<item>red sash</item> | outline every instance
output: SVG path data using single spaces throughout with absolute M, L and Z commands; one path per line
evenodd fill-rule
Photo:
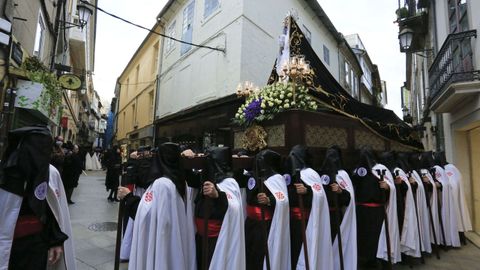
M 41 232 L 43 229 L 43 225 L 40 220 L 36 216 L 32 215 L 26 215 L 24 216 L 19 216 L 15 227 L 14 234 L 14 239 L 23 237 L 36 234 Z
M 373 208 L 376 207 L 381 207 L 385 205 L 378 203 L 359 203 L 357 202 L 356 204 L 361 206 Z
M 291 207 L 290 210 L 290 215 L 292 219 L 301 220 L 301 209 L 298 207 Z M 311 209 L 304 209 L 303 214 L 304 218 L 307 220 L 309 218 L 310 210 Z
M 247 216 L 252 219 L 259 220 L 259 221 L 262 220 L 261 213 L 261 207 L 255 206 L 247 205 Z M 271 220 L 273 215 L 272 216 L 272 212 L 268 209 L 264 209 L 264 220 Z
M 221 228 L 222 222 L 221 220 L 215 220 L 209 219 L 208 222 L 208 226 L 207 224 L 208 229 L 207 232 L 208 238 L 218 237 Z M 197 233 L 202 236 L 204 236 L 204 230 L 205 232 L 204 223 L 204 219 L 202 218 L 195 218 L 195 222 L 197 230 Z

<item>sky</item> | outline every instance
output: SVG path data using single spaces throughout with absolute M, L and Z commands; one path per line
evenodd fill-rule
M 399 2 L 392 0 L 317 0 L 320 4 L 338 31 L 345 35 L 358 33 L 373 63 L 378 65 L 381 79 L 387 82 L 388 109 L 392 109 L 400 118 L 402 114 L 400 89 L 405 79 L 405 55 L 400 53 L 398 39 L 398 25 L 393 23 L 396 18 L 395 11 Z M 122 72 L 142 41 L 147 36 L 147 31 L 135 27 L 113 18 L 101 12 L 98 12 L 95 68 L 94 75 L 94 86 L 99 94 L 102 101 L 109 103 L 114 94 L 116 79 Z M 167 1 L 163 0 L 99 0 L 98 6 L 114 14 L 151 29 L 155 23 L 156 17 Z

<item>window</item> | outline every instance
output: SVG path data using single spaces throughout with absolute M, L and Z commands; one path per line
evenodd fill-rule
M 153 54 L 152 69 L 152 74 L 155 74 L 157 70 L 158 66 L 159 54 L 158 56 L 159 48 L 159 42 L 157 41 L 154 46 L 153 50 Z
M 350 80 L 349 75 L 350 77 L 350 67 L 348 63 L 349 62 L 345 62 L 345 68 L 344 72 L 345 76 L 345 84 L 347 88 L 350 88 L 350 83 L 349 85 Z
M 329 50 L 324 44 L 323 46 L 323 52 L 324 62 L 328 65 L 330 65 L 330 59 Z
M 139 63 L 136 67 L 135 72 L 135 84 L 138 84 L 139 82 L 139 75 L 140 67 Z
M 176 21 L 174 21 L 167 29 L 166 35 L 171 37 L 175 37 L 175 29 Z M 167 53 L 173 50 L 175 46 L 175 41 L 171 39 L 167 38 L 166 41 L 166 51 Z
M 136 114 L 136 108 L 135 104 L 133 104 L 131 105 L 132 111 L 132 126 L 137 127 Z
M 182 34 L 182 40 L 191 43 L 192 41 L 193 20 L 194 12 L 195 1 L 191 1 L 183 11 L 183 15 Z M 191 49 L 191 45 L 189 44 L 182 43 L 181 48 L 181 53 L 182 55 L 189 51 Z
M 311 33 L 309 29 L 304 25 L 303 26 L 303 32 L 305 36 L 305 37 L 310 44 L 311 44 Z
M 219 0 L 205 0 L 204 13 L 204 18 L 208 18 L 213 12 L 219 8 Z
M 448 3 L 448 17 L 449 21 L 450 33 L 454 33 L 466 31 L 469 29 L 467 11 L 467 5 L 466 0 L 449 0 Z
M 36 32 L 33 55 L 39 58 L 42 58 L 43 50 L 45 35 L 45 22 L 43 18 L 43 16 L 41 12 L 39 12 L 37 24 Z

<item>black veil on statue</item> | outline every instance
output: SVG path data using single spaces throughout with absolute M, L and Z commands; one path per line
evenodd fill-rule
M 409 161 L 409 156 L 407 153 L 403 152 L 399 152 L 396 154 L 397 166 L 400 168 L 407 174 L 413 170 L 413 169 Z
M 180 146 L 175 143 L 168 142 L 160 145 L 157 156 L 158 167 L 160 167 L 161 175 L 168 178 L 175 184 L 176 188 L 180 195 L 184 198 L 186 193 L 186 184 L 182 177 L 183 175 L 180 162 L 181 158 L 180 156 L 181 152 Z
M 23 197 L 26 191 L 28 194 L 28 203 L 35 214 L 39 217 L 42 222 L 46 222 L 46 211 L 47 203 L 45 197 L 48 188 L 49 172 L 49 167 L 53 142 L 51 132 L 46 126 L 39 125 L 33 126 L 25 127 L 9 131 L 7 147 L 0 164 L 0 188 Z
M 255 157 L 255 161 L 260 178 L 261 176 L 265 180 L 274 175 L 277 174 L 281 173 L 280 165 L 281 163 L 281 155 L 276 152 L 269 149 L 265 149 L 258 153 Z
M 412 169 L 413 170 L 417 171 L 418 174 L 420 174 L 420 170 L 422 169 L 421 160 L 421 153 L 417 152 L 411 152 L 408 157 L 408 160 L 410 165 Z
M 214 181 L 214 183 L 219 183 L 225 179 L 225 178 L 229 178 L 233 177 L 231 162 L 232 158 L 231 151 L 229 147 L 211 147 L 206 150 L 207 166 L 207 179 L 210 179 Z

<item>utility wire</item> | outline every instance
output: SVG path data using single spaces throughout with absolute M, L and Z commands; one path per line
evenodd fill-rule
M 127 20 L 109 12 L 108 12 L 101 8 L 84 0 L 80 0 L 81 3 L 85 4 L 94 8 L 110 16 L 129 24 L 148 31 L 152 33 L 156 34 L 165 38 L 167 38 L 177 42 L 189 45 L 200 48 L 204 48 L 218 51 L 225 52 L 225 49 L 217 48 L 212 47 L 188 42 L 157 32 L 153 30 L 140 25 Z

